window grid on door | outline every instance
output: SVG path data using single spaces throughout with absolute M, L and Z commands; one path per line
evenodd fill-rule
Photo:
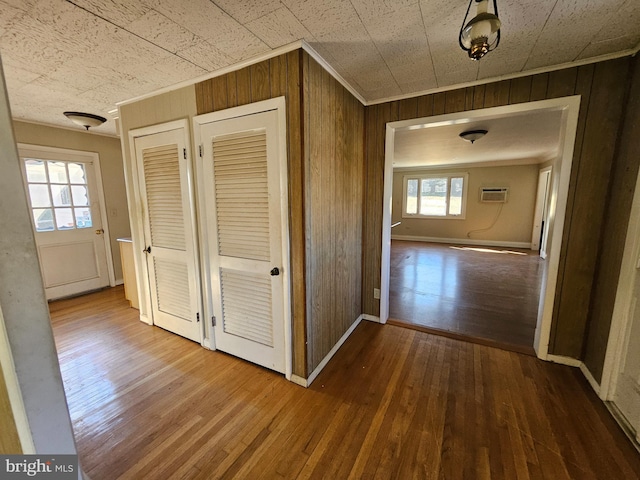
M 29 198 L 35 230 L 41 232 L 61 231 L 88 228 L 92 228 L 92 221 L 85 165 L 77 162 L 57 161 L 28 158 L 24 160 Z

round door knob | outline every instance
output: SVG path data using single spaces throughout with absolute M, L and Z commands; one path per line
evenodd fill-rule
M 281 273 L 280 272 L 278 268 L 279 267 L 275 267 L 270 271 L 270 275 L 273 276 L 277 276 Z

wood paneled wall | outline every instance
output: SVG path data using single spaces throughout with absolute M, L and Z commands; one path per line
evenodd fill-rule
M 307 278 L 308 372 L 312 372 L 354 322 L 361 315 L 363 170 L 364 146 L 364 106 L 305 52 L 303 56 L 304 102 L 305 185 L 307 189 L 305 198 L 307 235 Z
M 302 50 L 296 50 L 224 75 L 195 84 L 197 111 L 198 115 L 278 97 L 285 96 L 287 113 L 287 129 L 290 249 L 291 275 L 291 294 L 293 330 L 293 374 L 307 378 L 307 336 L 305 266 L 305 228 L 304 197 L 305 193 L 302 127 Z
M 362 234 L 364 107 L 343 87 L 303 50 L 297 50 L 195 85 L 197 112 L 202 114 L 284 95 L 286 99 L 288 123 L 287 128 L 288 137 L 290 233 L 294 360 L 293 373 L 306 379 L 361 313 L 361 273 L 362 265 L 361 242 Z
M 4 455 L 9 454 L 22 454 L 22 448 L 19 437 L 9 396 L 2 368 L 0 368 L 0 454 Z
M 373 289 L 380 286 L 382 213 L 385 126 L 387 122 L 560 97 L 578 94 L 582 97 L 571 176 L 550 348 L 551 353 L 579 358 L 582 356 L 592 294 L 599 296 L 615 295 L 615 285 L 600 284 L 598 289 L 593 289 L 598 262 L 604 260 L 597 252 L 612 248 L 620 248 L 625 239 L 602 234 L 605 228 L 605 213 L 625 203 L 617 200 L 614 206 L 609 200 L 614 187 L 610 181 L 620 161 L 616 153 L 616 144 L 620 130 L 630 63 L 630 57 L 542 74 L 497 82 L 366 107 L 366 169 L 364 229 L 363 310 L 366 314 L 379 315 L 379 301 L 373 298 Z M 628 212 L 620 211 L 616 219 L 628 218 Z M 610 318 L 610 312 L 602 312 L 601 316 Z M 620 268 L 615 268 L 607 275 L 614 275 Z M 626 199 L 629 194 L 627 190 L 623 195 Z
M 588 330 L 584 353 L 584 361 L 596 380 L 601 380 L 608 339 L 622 259 L 624 251 L 624 240 L 626 239 L 630 213 L 640 162 L 640 57 L 636 56 L 633 60 L 630 86 L 625 103 L 626 109 L 622 130 L 610 181 L 609 197 L 606 206 L 602 238 L 590 311 Z

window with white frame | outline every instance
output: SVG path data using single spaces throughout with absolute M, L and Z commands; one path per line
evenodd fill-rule
M 464 218 L 466 209 L 466 197 L 468 178 L 468 174 L 454 174 L 410 175 L 403 176 L 404 191 L 403 198 L 403 210 L 402 217 L 407 218 L 417 217 L 424 218 Z
M 24 161 L 29 199 L 36 231 L 41 232 L 79 229 L 92 227 L 91 209 L 85 168 L 84 164 L 77 162 L 44 160 L 25 157 Z

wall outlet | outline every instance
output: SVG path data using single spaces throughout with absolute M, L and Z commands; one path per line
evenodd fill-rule
M 381 293 L 380 289 L 376 288 L 374 288 L 374 299 L 380 299 L 380 295 Z

